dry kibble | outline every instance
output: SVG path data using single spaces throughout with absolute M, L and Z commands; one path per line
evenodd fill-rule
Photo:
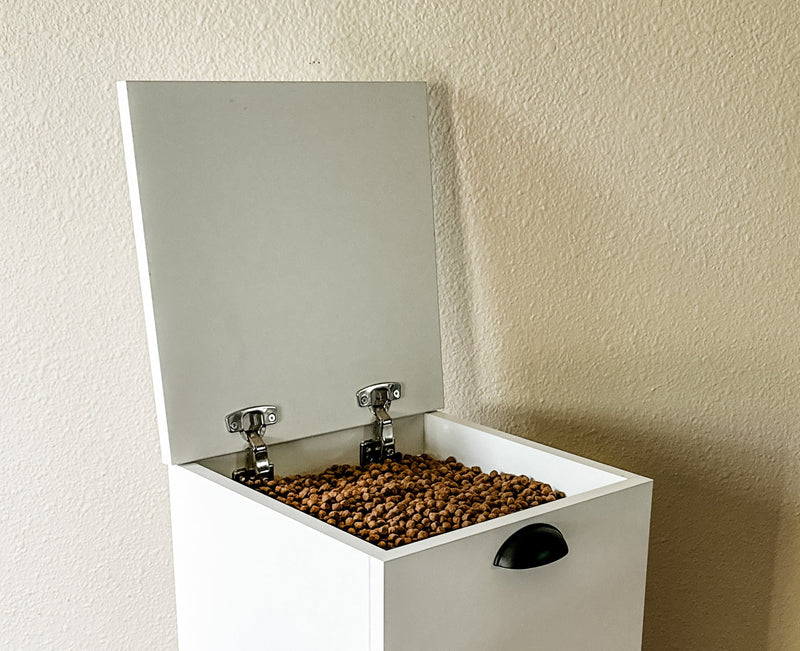
M 294 475 L 272 480 L 242 479 L 243 483 L 276 499 L 384 549 L 390 549 L 565 497 L 564 493 L 530 478 L 492 470 L 485 474 L 478 466 L 466 467 L 451 456 L 443 461 L 424 455 L 409 455 L 364 467 L 335 465 L 316 475 Z

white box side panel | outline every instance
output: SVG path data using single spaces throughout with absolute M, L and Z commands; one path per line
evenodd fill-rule
M 280 649 L 284 651 L 365 651 L 370 650 L 370 576 L 369 557 L 211 481 L 187 468 L 171 466 L 169 472 L 173 535 L 179 644 L 183 651 L 235 649 Z
M 427 453 L 443 458 L 452 455 L 467 466 L 480 466 L 486 473 L 491 470 L 531 476 L 538 481 L 551 484 L 554 489 L 563 491 L 570 496 L 610 486 L 636 476 L 617 469 L 493 429 L 464 421 L 440 412 L 425 414 L 425 433 L 424 448 Z
M 270 461 L 274 463 L 276 476 L 283 477 L 295 474 L 319 473 L 335 464 L 346 465 L 359 463 L 359 446 L 362 441 L 373 437 L 373 426 L 368 425 L 285 442 L 272 444 L 269 439 L 269 427 L 264 437 L 267 443 Z M 420 454 L 423 450 L 423 414 L 394 419 L 394 431 L 397 449 L 405 454 Z M 246 465 L 245 449 L 238 453 L 200 460 L 197 464 L 230 478 L 233 471 Z M 243 446 L 247 445 L 239 438 Z
M 385 651 L 416 651 L 422 649 L 456 649 L 460 651 L 485 651 L 493 649 L 534 649 L 568 651 L 632 651 L 641 648 L 641 639 L 652 483 L 648 482 L 503 527 L 385 563 Z M 492 564 L 500 545 L 514 532 L 534 522 L 548 523 L 560 529 L 569 547 L 567 556 L 551 564 L 527 570 L 500 569 Z

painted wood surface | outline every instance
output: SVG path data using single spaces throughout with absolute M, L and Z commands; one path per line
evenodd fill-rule
M 487 427 L 474 424 L 441 412 L 425 414 L 425 450 L 432 455 L 444 458 L 450 455 L 456 456 L 460 462 L 470 466 L 478 465 L 486 472 L 493 470 L 518 474 L 525 474 L 547 483 L 571 496 L 602 488 L 635 476 L 630 473 Z
M 383 550 L 239 484 L 218 473 L 222 460 L 171 469 L 179 623 L 183 649 L 230 648 L 207 646 L 209 640 L 249 639 L 254 648 L 392 651 L 538 649 L 629 651 L 640 647 L 652 482 L 644 478 L 442 414 L 426 414 L 424 419 L 411 419 L 412 426 L 424 421 L 424 450 L 437 455 L 453 455 L 485 467 L 536 475 L 569 489 L 565 499 L 388 551 Z M 504 570 L 491 565 L 496 551 L 511 534 L 534 521 L 555 525 L 565 536 L 570 552 L 552 565 L 526 570 Z M 295 472 L 301 464 L 297 447 L 311 440 L 282 443 Z M 258 646 L 253 618 L 280 643 Z M 321 443 L 352 439 L 355 432 L 342 432 Z M 268 582 L 280 597 L 276 602 L 263 585 Z M 414 430 L 408 440 L 418 447 L 419 434 Z M 253 565 L 247 559 L 256 557 L 264 562 Z M 321 623 L 309 633 L 309 621 Z M 240 600 L 230 602 L 231 591 Z
M 179 644 L 182 651 L 219 651 L 233 649 L 317 651 L 325 649 L 368 651 L 370 635 L 370 584 L 369 557 L 348 546 L 294 521 L 184 467 L 171 466 L 169 472 L 172 518 Z
M 494 529 L 385 563 L 385 651 L 411 651 L 415 649 L 456 649 L 460 651 L 484 651 L 496 649 L 532 649 L 568 651 L 633 651 L 641 647 L 651 484 L 645 483 Z M 561 531 L 569 547 L 568 555 L 552 564 L 525 570 L 511 570 L 494 567 L 492 561 L 501 544 L 514 532 L 535 521 L 553 525 Z
M 370 423 L 372 414 L 356 405 L 355 392 L 366 385 L 387 381 L 401 382 L 404 397 L 391 405 L 394 418 L 441 408 L 443 396 L 428 134 L 426 87 L 424 83 L 120 82 L 118 89 L 158 416 L 165 462 L 184 463 L 242 449 L 240 437 L 225 434 L 224 415 L 250 405 L 275 404 L 280 418 L 266 434 L 272 444 Z

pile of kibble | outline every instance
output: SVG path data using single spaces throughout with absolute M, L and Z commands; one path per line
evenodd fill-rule
M 562 498 L 565 494 L 529 477 L 493 471 L 484 474 L 478 466 L 466 467 L 451 456 L 443 461 L 424 455 L 404 455 L 397 459 L 363 466 L 335 465 L 319 474 L 290 476 L 271 480 L 245 479 L 243 483 L 276 499 L 382 548 L 389 549 Z

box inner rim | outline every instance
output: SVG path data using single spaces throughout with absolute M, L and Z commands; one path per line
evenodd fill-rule
M 390 550 L 384 550 L 361 539 L 230 479 L 230 472 L 244 463 L 244 452 L 225 455 L 187 464 L 186 468 L 198 467 L 221 477 L 235 487 L 237 492 L 324 534 L 370 555 L 385 561 L 521 521 L 545 515 L 550 512 L 646 481 L 637 475 L 499 431 L 461 420 L 440 412 L 423 414 L 396 420 L 396 436 L 399 451 L 411 454 L 429 453 L 440 458 L 452 455 L 467 465 L 479 465 L 485 473 L 493 470 L 525 474 L 565 492 L 567 496 L 559 500 L 425 539 Z M 371 435 L 371 427 L 359 427 L 269 446 L 270 457 L 275 463 L 277 475 L 318 472 L 334 464 L 356 464 L 358 443 Z M 560 469 L 568 487 L 552 475 Z M 533 469 L 528 469 L 532 458 L 543 464 Z

